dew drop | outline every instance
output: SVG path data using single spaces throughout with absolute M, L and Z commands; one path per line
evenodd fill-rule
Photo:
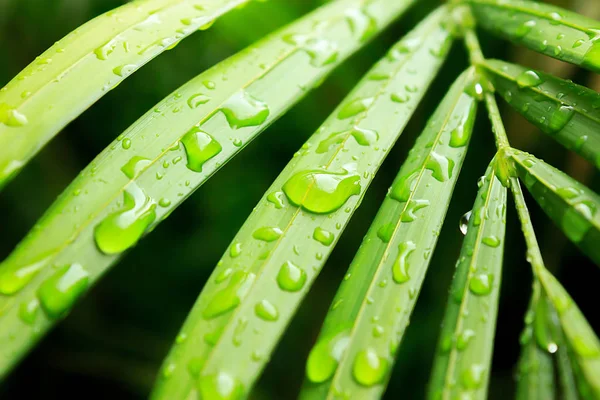
M 570 106 L 565 106 L 563 105 L 556 109 L 552 114 L 548 124 L 547 129 L 550 133 L 555 133 L 563 129 L 571 119 L 574 114 L 574 108 Z
M 188 106 L 192 109 L 194 109 L 198 107 L 203 104 L 205 104 L 209 102 L 211 98 L 203 94 L 200 93 L 192 95 L 187 102 Z
M 42 308 L 47 315 L 51 318 L 58 318 L 64 315 L 73 305 L 76 301 L 88 288 L 89 274 L 80 264 L 72 264 L 60 268 L 51 276 L 41 284 L 36 293 Z
M 337 115 L 338 119 L 343 120 L 357 115 L 362 112 L 366 111 L 372 104 L 375 98 L 368 97 L 370 98 L 355 99 L 348 102 L 343 105 L 340 109 Z
M 246 294 L 255 279 L 255 274 L 239 270 L 232 273 L 226 287 L 215 293 L 207 305 L 202 314 L 203 318 L 209 320 L 229 312 L 240 304 L 241 300 Z
M 339 145 L 345 142 L 346 139 L 351 135 L 360 146 L 369 146 L 377 141 L 379 137 L 378 133 L 372 130 L 364 129 L 355 126 L 351 130 L 333 133 L 327 138 L 320 142 L 316 150 L 316 153 L 321 154 L 326 152 L 333 146 Z
M 254 231 L 252 235 L 255 239 L 267 242 L 272 242 L 278 240 L 284 232 L 280 228 L 276 227 L 263 227 Z
M 267 300 L 263 300 L 256 304 L 255 308 L 255 312 L 258 317 L 266 321 L 275 321 L 279 318 L 279 314 L 277 309 L 272 303 Z
M 9 106 L 5 103 L 0 103 L 0 122 L 7 126 L 12 127 L 18 127 L 23 126 L 28 124 L 28 120 L 26 116 L 15 109 Z
M 307 362 L 306 371 L 307 378 L 314 383 L 322 383 L 329 379 L 334 373 L 340 360 L 347 348 L 350 340 L 347 332 L 343 332 L 336 335 L 320 339 L 311 351 Z
M 377 235 L 384 243 L 388 243 L 391 239 L 396 227 L 396 224 L 392 223 L 382 225 L 377 231 Z
M 460 232 L 464 235 L 466 235 L 468 230 L 468 225 L 470 218 L 472 214 L 472 211 L 469 211 L 466 213 L 460 218 L 459 227 Z
M 543 81 L 536 72 L 532 70 L 528 70 L 520 74 L 517 78 L 516 82 L 520 88 L 524 88 L 536 86 L 540 85 Z
M 195 172 L 202 172 L 202 168 L 205 163 L 217 155 L 222 151 L 222 146 L 213 137 L 196 126 L 191 129 L 182 137 L 181 142 L 184 146 L 187 158 L 187 168 Z
M 399 284 L 404 283 L 410 280 L 408 258 L 412 252 L 416 249 L 416 244 L 411 241 L 407 241 L 399 244 L 398 249 L 398 255 L 394 263 L 392 268 L 393 276 L 394 281 Z
M 381 357 L 379 357 L 374 349 L 370 348 L 358 352 L 355 358 L 353 366 L 353 376 L 357 383 L 364 386 L 372 386 L 382 381 L 386 374 L 388 369 L 388 361 Z
M 136 178 L 147 166 L 151 164 L 151 160 L 140 156 L 133 156 L 127 163 L 121 167 L 121 171 L 130 179 Z
M 493 280 L 494 278 L 492 274 L 478 274 L 470 278 L 469 287 L 470 291 L 474 294 L 478 296 L 484 296 L 490 294 L 492 290 L 493 286 Z
M 237 129 L 245 127 L 261 125 L 266 121 L 270 114 L 267 104 L 257 99 L 244 90 L 242 90 L 231 96 L 225 103 L 221 109 L 232 129 Z
M 282 209 L 284 205 L 284 193 L 279 191 L 275 192 L 271 192 L 267 197 L 267 201 L 272 204 L 273 204 L 276 209 Z
M 360 179 L 358 175 L 348 173 L 347 171 L 343 173 L 337 173 L 321 170 L 308 170 L 299 172 L 292 176 L 283 186 L 283 190 L 289 201 L 293 204 L 303 208 L 308 211 L 320 214 L 333 212 L 343 206 L 350 197 L 359 194 L 361 190 Z
M 497 237 L 493 235 L 489 235 L 491 236 L 484 237 L 481 242 L 487 246 L 495 248 L 499 246 L 501 242 L 501 240 Z
M 244 396 L 244 389 L 242 384 L 228 373 L 222 372 L 214 375 L 204 375 L 199 378 L 198 382 L 199 398 L 203 399 L 218 400 L 233 400 L 242 399 Z
M 451 178 L 453 170 L 455 164 L 453 160 L 445 156 L 441 155 L 432 150 L 426 164 L 426 168 L 432 172 L 432 177 L 440 182 L 444 182 Z
M 330 246 L 333 242 L 335 237 L 334 234 L 319 227 L 316 227 L 313 233 L 313 239 L 317 240 L 320 243 L 326 246 Z
M 21 303 L 19 310 L 19 317 L 25 324 L 31 325 L 35 322 L 40 306 L 38 299 L 35 298 L 30 301 Z
M 115 68 L 113 69 L 113 73 L 121 77 L 126 77 L 130 75 L 137 70 L 137 66 L 133 64 L 127 64 Z
M 285 291 L 292 292 L 296 292 L 302 289 L 306 283 L 307 277 L 306 272 L 296 265 L 290 261 L 288 261 L 282 265 L 277 276 L 277 282 L 280 288 Z
M 377 31 L 377 23 L 375 19 L 369 15 L 364 11 L 360 9 L 353 9 L 346 12 L 346 18 L 348 22 L 353 33 L 358 37 L 361 42 L 367 40 L 374 35 Z

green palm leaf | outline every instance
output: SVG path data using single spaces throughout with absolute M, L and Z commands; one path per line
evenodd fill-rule
M 429 399 L 452 399 L 464 396 L 474 399 L 487 399 L 487 389 L 491 368 L 491 362 L 496 323 L 504 246 L 507 190 L 497 178 L 491 165 L 482 183 L 469 220 L 467 233 L 462 248 L 451 290 L 451 296 L 447 306 L 430 385 Z
M 522 44 L 533 50 L 561 60 L 582 66 L 596 72 L 600 72 L 600 22 L 585 17 L 558 7 L 542 3 L 524 0 L 465 0 L 470 4 L 479 25 L 503 36 L 518 44 Z
M 518 174 L 530 192 L 543 209 L 562 230 L 570 240 L 574 243 L 595 262 L 600 265 L 600 249 L 598 245 L 600 241 L 600 215 L 597 211 L 600 206 L 600 197 L 595 193 L 569 176 L 531 155 L 520 151 L 516 151 L 510 154 Z
M 11 367 L 56 320 L 65 315 L 78 298 L 128 249 L 163 220 L 197 188 L 277 118 L 299 100 L 337 65 L 364 44 L 369 37 L 382 29 L 410 5 L 412 1 L 378 0 L 366 3 L 362 0 L 340 0 L 331 3 L 205 72 L 174 92 L 134 124 L 96 158 L 63 193 L 29 234 L 0 266 L 0 376 L 5 375 Z M 39 312 L 40 287 L 62 275 L 65 281 L 75 277 L 64 303 L 51 308 L 42 300 L 43 312 Z M 20 309 L 30 307 L 32 316 L 21 317 Z M 440 61 L 435 61 L 431 68 L 436 70 Z M 68 266 L 78 266 L 63 271 Z
M 567 148 L 576 152 L 592 162 L 600 169 L 600 95 L 595 91 L 544 73 L 498 60 L 486 60 L 481 66 L 487 71 L 498 93 L 517 111 L 535 125 Z
M 4 186 L 35 154 L 65 126 L 96 101 L 143 65 L 191 34 L 204 26 L 208 26 L 218 17 L 249 0 L 211 0 L 200 3 L 184 0 L 142 0 L 125 5 L 102 15 L 86 23 L 51 47 L 0 90 L 0 189 Z
M 556 396 L 556 392 L 554 382 L 554 368 L 552 356 L 547 347 L 547 344 L 540 346 L 536 332 L 539 328 L 541 319 L 546 315 L 539 316 L 541 311 L 539 305 L 542 301 L 542 296 L 541 287 L 539 281 L 535 280 L 533 288 L 533 292 L 528 311 L 525 318 L 525 328 L 521 336 L 521 354 L 518 365 L 517 386 L 516 400 L 553 400 Z M 552 350 L 556 351 L 555 347 Z
M 420 136 L 399 173 L 349 270 L 346 280 L 339 289 L 316 344 L 310 354 L 307 365 L 307 378 L 301 395 L 303 399 L 333 398 L 340 394 L 363 399 L 378 398 L 382 393 L 389 378 L 395 354 L 413 309 L 444 219 L 450 198 L 465 156 L 476 112 L 477 100 L 465 92 L 473 82 L 474 76 L 472 68 L 457 79 Z
M 558 319 L 571 354 L 576 377 L 578 381 L 578 388 L 581 396 L 585 399 L 596 399 L 600 397 L 600 341 L 577 306 L 559 282 L 544 268 L 538 273 L 545 293 L 556 310 L 558 315 Z
M 175 345 L 163 366 L 163 372 L 153 395 L 154 399 L 186 398 L 197 391 L 202 398 L 235 398 L 245 396 L 257 378 L 300 302 L 316 277 L 360 201 L 379 166 L 403 129 L 448 52 L 451 36 L 442 24 L 447 14 L 443 8 L 435 12 L 402 41 L 392 48 L 387 57 L 380 61 L 305 145 L 279 176 L 241 229 L 204 288 L 181 331 L 179 344 Z

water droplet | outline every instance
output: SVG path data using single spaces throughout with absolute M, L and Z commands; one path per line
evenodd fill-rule
M 410 100 L 410 96 L 406 94 L 397 93 L 393 93 L 390 95 L 390 99 L 394 102 L 399 103 L 404 103 Z
M 566 210 L 562 217 L 561 226 L 566 236 L 572 241 L 576 243 L 582 240 L 591 227 L 591 221 L 596 212 L 596 205 L 590 201 L 582 201 L 573 205 Z
M 469 211 L 463 215 L 460 219 L 459 226 L 460 232 L 464 235 L 466 235 L 468 230 L 468 225 L 470 218 L 472 214 L 472 211 Z
M 135 245 L 156 217 L 156 204 L 135 182 L 131 182 L 124 193 L 124 202 L 122 210 L 110 214 L 101 221 L 96 227 L 94 231 L 94 236 L 97 247 L 105 254 L 116 254 L 124 251 Z
M 482 240 L 482 243 L 490 247 L 494 247 L 494 248 L 499 246 L 501 242 L 501 240 L 497 237 L 493 235 L 489 235 L 491 236 L 484 237 Z
M 161 198 L 158 203 L 159 206 L 163 208 L 169 207 L 171 205 L 171 201 L 167 198 Z
M 130 75 L 137 70 L 137 65 L 131 64 L 127 64 L 115 68 L 113 69 L 113 73 L 121 77 L 126 77 Z
M 492 274 L 477 274 L 470 278 L 469 288 L 472 293 L 479 296 L 484 296 L 490 294 L 493 288 L 493 280 L 494 278 Z
M 43 255 L 24 266 L 6 267 L 3 264 L 0 270 L 0 293 L 4 295 L 12 295 L 18 292 L 30 282 L 47 264 L 51 257 L 47 255 Z
M 313 238 L 322 244 L 326 246 L 330 246 L 333 242 L 335 237 L 334 234 L 319 227 L 316 227 L 313 233 Z
M 430 204 L 429 200 L 423 199 L 416 200 L 410 200 L 407 205 L 406 205 L 401 217 L 401 222 L 410 222 L 414 221 L 417 217 L 416 212 L 417 211 L 424 208 L 429 206 Z
M 554 133 L 559 131 L 563 129 L 571 119 L 575 112 L 573 107 L 564 105 L 557 108 L 552 114 L 548 124 L 547 129 L 549 133 Z
M 463 386 L 467 389 L 478 389 L 481 385 L 483 381 L 485 374 L 485 367 L 479 364 L 473 364 L 463 372 L 462 375 L 462 382 Z
M 364 11 L 360 9 L 353 9 L 346 12 L 346 18 L 354 35 L 358 36 L 360 41 L 365 41 L 375 34 L 377 31 L 377 23 L 375 19 Z
M 122 148 L 126 150 L 130 149 L 132 144 L 131 139 L 127 138 L 125 138 L 122 142 Z
M 372 130 L 364 129 L 355 126 L 351 130 L 334 133 L 319 143 L 316 152 L 320 154 L 327 152 L 332 146 L 342 144 L 351 134 L 358 144 L 362 146 L 369 146 L 377 141 L 379 137 L 378 133 Z
M 239 242 L 233 242 L 230 247 L 230 256 L 233 258 L 235 258 L 242 254 L 242 244 Z
M 112 54 L 116 46 L 121 39 L 117 35 L 117 37 L 111 40 L 102 46 L 94 50 L 94 52 L 96 56 L 99 60 L 107 60 L 110 55 L 111 54 Z
M 372 386 L 382 381 L 386 374 L 388 369 L 388 361 L 381 357 L 379 357 L 374 349 L 370 348 L 358 352 L 355 358 L 353 366 L 353 376 L 357 383 L 364 386 Z
M 277 227 L 263 227 L 254 231 L 252 236 L 256 239 L 267 242 L 271 242 L 275 241 L 279 239 L 283 233 L 281 229 Z
M 347 171 L 343 173 L 335 173 L 327 171 L 315 170 L 308 170 L 299 172 L 290 178 L 283 186 L 283 190 L 290 202 L 297 206 L 300 206 L 308 211 L 316 213 L 330 213 L 342 207 L 351 196 L 359 194 L 361 190 L 360 181 L 360 176 L 353 174 L 349 174 Z
M 244 398 L 244 389 L 242 384 L 228 373 L 222 372 L 214 375 L 204 375 L 199 378 L 198 382 L 199 398 L 203 399 L 218 400 L 236 400 Z
M 460 351 L 464 350 L 472 339 L 476 335 L 474 331 L 470 329 L 466 329 L 457 337 L 456 346 L 459 351 Z
M 394 263 L 392 268 L 393 276 L 394 281 L 399 284 L 404 283 L 410 280 L 408 258 L 412 252 L 416 249 L 416 244 L 411 241 L 407 241 L 399 244 L 398 249 L 398 255 Z
M 224 314 L 237 307 L 252 285 L 257 275 L 239 270 L 232 273 L 228 283 L 226 287 L 215 293 L 203 311 L 202 315 L 204 319 L 212 319 Z
M 515 31 L 515 37 L 518 38 L 522 38 L 532 30 L 532 28 L 536 26 L 536 21 L 534 20 L 529 20 L 520 25 Z
M 267 300 L 263 300 L 255 305 L 255 312 L 258 317 L 266 321 L 275 321 L 279 318 L 279 314 L 276 308 L 272 303 Z
M 5 103 L 0 103 L 0 122 L 7 126 L 12 127 L 18 127 L 26 125 L 29 122 L 26 116 L 15 109 L 9 106 Z
M 375 98 L 363 98 L 361 99 L 355 99 L 348 102 L 343 105 L 340 109 L 337 115 L 338 119 L 346 119 L 357 115 L 362 112 L 366 111 L 372 104 Z
M 279 191 L 275 192 L 271 192 L 267 197 L 267 201 L 272 204 L 273 204 L 276 209 L 282 209 L 284 205 L 284 193 Z
M 388 243 L 391 239 L 396 227 L 396 223 L 389 223 L 383 225 L 379 228 L 377 232 L 377 236 L 385 243 Z
M 140 156 L 133 156 L 127 163 L 121 167 L 121 171 L 129 178 L 132 179 L 136 178 L 147 166 L 151 164 L 151 160 Z
M 343 332 L 333 336 L 327 337 L 319 340 L 315 346 L 311 351 L 307 362 L 306 373 L 309 380 L 315 383 L 322 383 L 329 379 L 334 373 L 342 356 L 346 350 L 350 340 L 347 332 Z
M 434 151 L 433 150 L 430 154 L 426 164 L 426 168 L 432 172 L 432 177 L 441 182 L 444 182 L 451 178 L 453 170 L 455 164 L 453 160 L 445 156 L 439 154 Z
M 192 109 L 194 109 L 203 104 L 205 104 L 209 102 L 211 98 L 203 94 L 200 93 L 192 95 L 187 102 L 188 106 Z
M 19 310 L 19 316 L 22 321 L 28 325 L 32 325 L 35 321 L 36 317 L 37 317 L 40 306 L 38 299 L 35 298 L 30 301 L 21 303 Z
M 516 82 L 520 88 L 524 88 L 536 86 L 540 85 L 543 81 L 536 72 L 532 70 L 529 70 L 524 72 L 518 76 Z
M 277 276 L 277 281 L 280 288 L 285 291 L 292 292 L 296 292 L 300 290 L 304 287 L 307 277 L 306 272 L 296 265 L 290 261 L 288 261 L 282 265 Z
M 400 202 L 404 202 L 408 201 L 412 192 L 414 191 L 418 176 L 420 175 L 418 170 L 405 175 L 401 176 L 393 185 L 390 191 L 390 196 L 391 198 Z
M 257 99 L 244 90 L 242 90 L 231 96 L 225 103 L 221 109 L 232 129 L 237 129 L 245 127 L 261 125 L 266 121 L 270 114 L 267 104 Z
M 73 305 L 80 296 L 84 293 L 88 286 L 89 274 L 80 264 L 72 264 L 60 268 L 51 276 L 41 284 L 36 293 L 42 308 L 47 315 L 51 318 L 58 318 L 64 315 Z
M 222 151 L 222 146 L 211 136 L 196 126 L 191 129 L 182 137 L 181 142 L 184 146 L 187 158 L 187 167 L 194 172 L 202 172 L 203 165 Z

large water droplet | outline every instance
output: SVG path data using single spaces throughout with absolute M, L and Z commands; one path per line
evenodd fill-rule
M 243 398 L 244 394 L 244 389 L 242 384 L 236 379 L 228 373 L 222 372 L 214 375 L 204 375 L 199 378 L 198 383 L 199 398 L 203 399 L 218 400 L 237 400 Z
M 353 366 L 353 376 L 357 383 L 364 386 L 372 386 L 382 381 L 386 374 L 388 369 L 388 362 L 384 357 L 379 357 L 374 349 L 370 348 L 358 352 L 355 358 Z
M 30 301 L 22 303 L 19 308 L 19 317 L 25 324 L 32 325 L 35 321 L 36 317 L 37 317 L 40 306 L 39 302 L 37 298 Z
M 321 228 L 322 227 L 316 227 L 313 233 L 313 238 L 322 244 L 326 246 L 330 246 L 333 242 L 335 237 L 334 234 Z
M 7 126 L 12 127 L 18 127 L 26 125 L 29 122 L 26 116 L 15 109 L 9 106 L 5 103 L 0 103 L 0 122 Z
M 590 201 L 582 201 L 568 208 L 562 216 L 561 225 L 564 232 L 570 240 L 576 243 L 582 240 L 591 227 L 591 223 L 590 221 L 596 213 L 596 205 Z
M 360 181 L 360 177 L 354 174 L 345 173 L 335 173 L 327 171 L 316 170 L 300 171 L 290 178 L 283 186 L 283 190 L 290 202 L 297 206 L 300 206 L 308 211 L 316 213 L 330 213 L 342 207 L 351 196 L 359 194 L 361 190 Z
M 206 319 L 211 319 L 226 313 L 238 306 L 243 298 L 254 282 L 256 275 L 245 271 L 238 270 L 232 273 L 227 286 L 221 290 L 215 293 L 203 311 L 202 316 Z
M 135 245 L 156 217 L 156 204 L 135 182 L 131 182 L 124 193 L 124 202 L 123 209 L 107 216 L 97 225 L 94 231 L 94 236 L 97 247 L 105 254 L 116 254 L 124 251 Z
M 24 266 L 19 266 L 11 268 L 2 265 L 0 269 L 0 294 L 7 295 L 15 294 L 28 284 L 47 264 L 51 257 L 47 255 L 44 255 Z
M 349 337 L 347 332 L 343 332 L 336 335 L 324 338 L 320 340 L 311 351 L 307 362 L 306 373 L 309 380 L 315 383 L 319 383 L 324 382 L 330 378 L 334 373 L 338 365 L 339 361 L 343 355 L 349 343 Z
M 590 67 L 595 70 L 599 69 L 600 63 L 600 40 L 593 40 L 593 43 L 584 56 L 582 64 L 584 66 Z
M 277 282 L 280 288 L 285 291 L 291 292 L 295 292 L 301 290 L 304 286 L 306 282 L 307 278 L 306 272 L 296 265 L 290 261 L 288 261 L 282 265 L 277 276 Z
M 388 243 L 391 239 L 396 227 L 396 224 L 392 223 L 382 225 L 377 231 L 377 235 L 384 243 Z
M 559 131 L 563 129 L 571 119 L 575 112 L 573 107 L 564 105 L 557 108 L 552 114 L 550 119 L 548 123 L 547 129 L 549 133 L 554 133 Z
M 522 88 L 531 87 L 540 85 L 544 81 L 540 77 L 534 70 L 529 70 L 522 73 L 518 76 L 516 81 L 519 87 Z
M 366 111 L 370 107 L 374 100 L 374 98 L 370 97 L 369 98 L 355 99 L 351 101 L 344 104 L 339 111 L 337 115 L 338 118 L 343 120 L 357 115 L 362 112 Z
M 268 105 L 252 96 L 244 90 L 242 90 L 231 96 L 225 103 L 221 109 L 232 129 L 237 129 L 250 126 L 257 126 L 263 124 L 267 119 L 270 113 Z
M 342 144 L 351 134 L 358 144 L 362 146 L 369 146 L 377 141 L 379 137 L 376 131 L 360 128 L 355 126 L 351 130 L 334 133 L 327 138 L 320 142 L 316 150 L 316 153 L 325 153 L 333 146 Z
M 80 264 L 73 264 L 71 265 L 63 266 L 41 284 L 36 293 L 42 307 L 46 314 L 51 318 L 57 318 L 63 316 L 72 306 L 79 297 L 84 293 L 88 286 L 89 274 Z
M 405 175 L 401 176 L 393 185 L 390 192 L 390 197 L 395 200 L 402 202 L 408 201 L 412 192 L 414 191 L 418 176 L 420 175 L 418 170 Z
M 195 126 L 184 135 L 181 140 L 184 146 L 187 158 L 187 167 L 194 172 L 202 172 L 203 165 L 222 151 L 222 146 L 211 136 L 207 133 L 201 130 L 199 127 Z
M 426 164 L 426 168 L 432 172 L 432 176 L 437 180 L 441 182 L 444 182 L 451 178 L 453 170 L 455 164 L 453 160 L 443 155 L 441 155 L 432 150 Z
M 484 296 L 490 294 L 493 288 L 493 282 L 494 276 L 491 274 L 477 274 L 470 278 L 469 288 L 472 293 L 479 296 Z
M 416 244 L 411 241 L 407 241 L 399 244 L 398 249 L 398 255 L 394 263 L 392 268 L 393 276 L 394 281 L 401 284 L 406 282 L 410 279 L 408 258 L 412 252 L 416 249 Z
M 416 212 L 419 210 L 429 206 L 431 201 L 425 199 L 421 199 L 413 200 L 411 199 L 405 207 L 405 209 L 402 214 L 401 219 L 402 222 L 410 222 L 414 221 L 417 217 Z
M 200 105 L 208 103 L 210 101 L 210 97 L 200 93 L 192 95 L 187 102 L 189 107 L 193 109 L 194 109 L 200 106 Z
M 346 12 L 346 18 L 348 22 L 353 33 L 358 37 L 360 41 L 364 41 L 368 39 L 372 36 L 377 32 L 377 23 L 375 19 L 371 16 L 367 14 L 364 10 L 358 9 L 353 9 Z
M 147 166 L 151 164 L 151 160 L 140 156 L 133 156 L 127 163 L 121 167 L 121 171 L 129 178 L 132 179 L 136 178 Z
M 254 231 L 252 236 L 256 239 L 267 242 L 271 242 L 275 241 L 280 238 L 283 233 L 281 229 L 277 227 L 263 227 Z
M 277 308 L 273 304 L 267 300 L 263 300 L 256 304 L 255 308 L 255 312 L 258 317 L 266 321 L 275 321 L 278 319 L 279 315 Z

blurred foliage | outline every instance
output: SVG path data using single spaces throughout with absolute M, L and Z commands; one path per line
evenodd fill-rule
M 217 174 L 122 260 L 32 353 L 0 388 L 0 399 L 35 398 L 55 399 L 88 398 L 142 399 L 148 395 L 161 362 L 214 265 L 261 196 L 295 152 L 357 82 L 365 71 L 393 44 L 440 2 L 433 0 L 420 0 L 416 7 L 349 61 Z M 162 98 L 195 75 L 325 2 L 321 0 L 272 0 L 250 4 L 223 17 L 210 29 L 196 34 L 140 70 L 72 123 L 35 158 L 0 196 L 0 258 L 5 258 L 68 183 L 114 138 Z M 351 223 L 282 340 L 254 392 L 253 399 L 294 399 L 303 379 L 305 361 L 335 291 L 381 203 L 409 148 L 455 77 L 467 66 L 467 56 L 457 41 L 444 68 L 381 169 Z M 386 398 L 423 399 L 456 258 L 463 238 L 458 229 L 460 216 L 468 210 L 477 191 L 476 183 L 495 151 L 487 117 L 482 113 L 478 118 L 473 139 L 436 252 L 399 355 Z M 125 2 L 121 0 L 0 0 L 0 87 L 5 84 L 41 52 L 82 23 Z M 514 209 L 509 207 L 505 264 L 490 392 L 490 399 L 506 399 L 514 390 L 513 373 L 519 351 L 518 339 L 531 288 L 531 271 L 525 260 L 525 248 Z M 600 326 L 594 283 L 600 280 L 600 271 L 565 238 L 533 201 L 529 204 L 546 261 L 597 330 Z M 600 184 L 595 168 L 538 132 L 517 114 L 504 110 L 511 143 L 557 166 L 597 191 Z M 501 58 L 551 72 L 599 90 L 599 77 L 481 34 L 485 56 Z M 598 19 L 598 0 L 565 0 L 553 2 Z

